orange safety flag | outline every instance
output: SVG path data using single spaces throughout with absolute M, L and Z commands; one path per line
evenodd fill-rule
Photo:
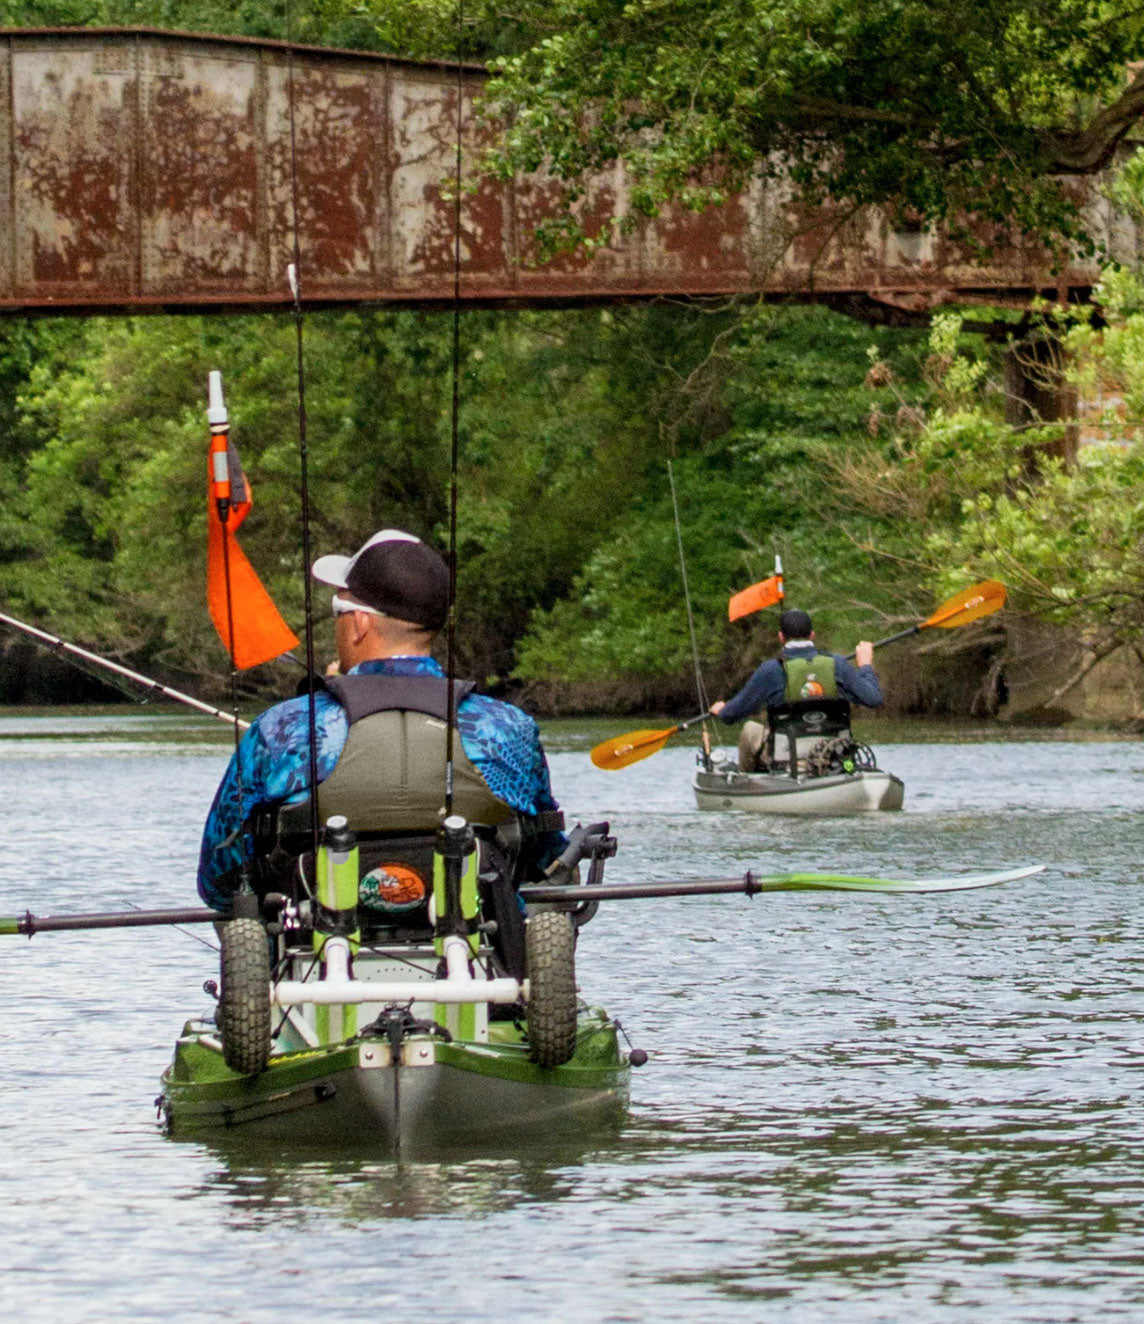
M 737 593 L 730 598 L 728 606 L 728 620 L 734 621 L 744 616 L 778 603 L 783 600 L 783 580 L 781 575 L 774 575 Z
M 237 670 L 253 668 L 298 646 L 298 637 L 290 630 L 237 542 L 235 533 L 252 507 L 251 493 L 236 452 L 224 430 L 212 428 L 211 451 L 208 460 L 208 533 L 207 592 L 210 617 Z M 229 500 L 225 528 L 219 516 L 219 499 Z M 233 619 L 235 636 L 232 650 L 228 620 Z M 230 608 L 228 613 L 228 571 Z

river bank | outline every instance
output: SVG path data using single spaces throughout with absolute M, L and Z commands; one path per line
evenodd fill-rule
M 1097 662 L 1070 633 L 1026 617 L 1012 616 L 1002 628 L 925 636 L 881 651 L 875 659 L 886 701 L 878 716 L 890 720 L 984 721 L 999 731 L 1011 726 L 1144 732 L 1144 662 L 1128 648 Z M 541 719 L 599 715 L 619 720 L 666 712 L 673 721 L 696 710 L 694 674 L 685 672 L 674 676 L 616 677 L 607 682 L 495 683 L 486 690 L 517 703 Z M 0 640 L 0 708 L 132 703 L 134 697 L 77 668 L 72 661 L 21 638 Z M 256 711 L 295 692 L 298 671 L 272 665 L 243 677 L 244 707 Z M 224 677 L 194 677 L 148 669 L 146 662 L 133 662 L 147 674 L 203 698 L 225 705 L 230 697 Z M 725 663 L 707 668 L 704 681 L 710 697 L 730 697 L 751 672 Z

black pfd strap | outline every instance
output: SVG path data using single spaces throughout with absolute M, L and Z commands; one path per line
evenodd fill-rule
M 325 678 L 323 684 L 346 711 L 350 724 L 377 713 L 397 710 L 418 712 L 445 722 L 448 716 L 448 683 L 444 677 L 420 675 L 357 674 Z M 475 681 L 454 681 L 455 708 L 476 689 Z

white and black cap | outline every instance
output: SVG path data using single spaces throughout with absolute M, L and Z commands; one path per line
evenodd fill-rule
M 312 567 L 312 576 L 319 581 L 347 591 L 357 600 L 389 616 L 437 631 L 444 627 L 448 613 L 449 575 L 446 563 L 439 553 L 408 532 L 386 529 L 373 534 L 353 556 L 327 555 L 319 558 Z

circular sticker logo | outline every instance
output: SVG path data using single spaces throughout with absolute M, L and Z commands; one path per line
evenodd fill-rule
M 402 913 L 413 909 L 424 901 L 427 887 L 420 875 L 410 866 L 395 862 L 382 864 L 369 871 L 362 879 L 359 888 L 359 900 L 364 906 L 392 913 Z

